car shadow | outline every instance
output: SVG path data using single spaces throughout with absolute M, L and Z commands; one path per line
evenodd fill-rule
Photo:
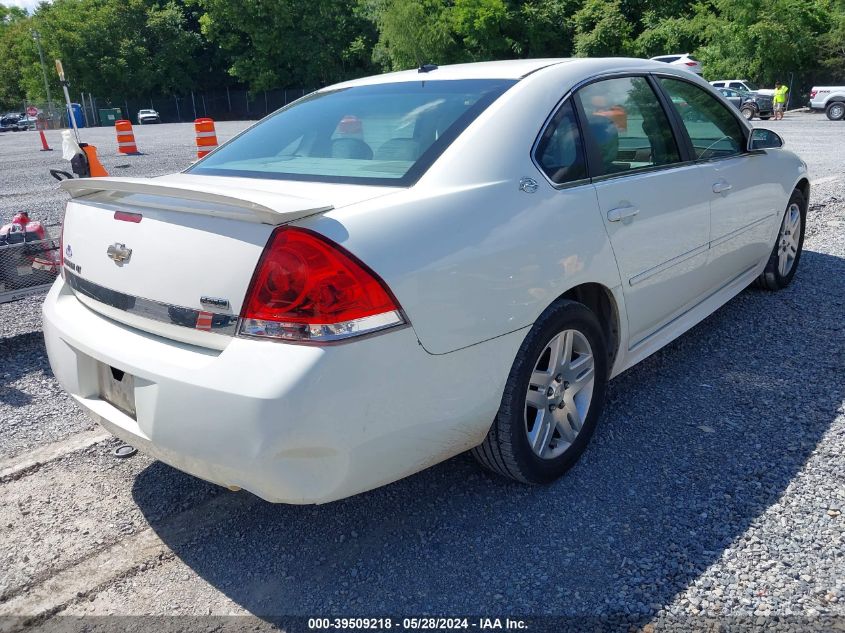
M 271 505 L 245 493 L 220 492 L 230 506 L 210 529 L 199 525 L 190 537 L 170 527 L 169 517 L 147 508 L 170 468 L 159 463 L 149 467 L 134 482 L 135 499 L 154 529 L 181 560 L 214 587 L 248 611 L 271 621 L 276 615 L 483 614 L 585 615 L 608 612 L 646 619 L 688 587 L 782 495 L 836 417 L 844 395 L 842 380 L 831 380 L 845 354 L 845 334 L 839 322 L 845 294 L 845 260 L 807 250 L 793 285 L 778 294 L 749 289 L 669 346 L 611 382 L 603 421 L 583 458 L 563 479 L 544 487 L 525 487 L 485 473 L 466 454 L 383 488 L 324 506 Z M 185 497 L 205 484 L 184 474 L 178 481 Z

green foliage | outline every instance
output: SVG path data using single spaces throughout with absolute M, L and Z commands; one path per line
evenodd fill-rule
M 802 73 L 817 67 L 822 50 L 821 39 L 831 28 L 831 13 L 826 3 L 803 0 L 714 0 L 713 10 L 705 13 L 700 9 L 698 18 L 705 28 L 705 43 L 699 50 L 705 73 L 710 75 L 748 77 L 769 85 L 789 72 Z
M 454 33 L 451 28 L 449 10 L 444 0 L 390 0 L 381 6 L 380 11 L 375 17 L 379 35 L 374 57 L 384 68 L 397 70 L 417 67 L 425 63 L 441 63 L 443 59 L 455 58 L 457 47 Z
M 574 17 L 581 4 L 581 0 L 529 0 L 515 8 L 516 18 L 514 22 L 517 26 L 514 30 L 514 51 L 522 57 L 568 57 L 573 53 L 575 30 L 576 26 Z
M 224 51 L 229 60 L 229 73 L 256 91 L 290 85 L 316 87 L 361 74 L 370 70 L 370 54 L 375 37 L 374 25 L 356 11 L 351 10 L 348 3 L 335 0 L 250 0 L 234 3 L 229 0 L 195 0 L 203 13 L 200 19 L 202 34 Z
M 117 99 L 221 87 L 236 83 L 255 91 L 285 87 L 312 88 L 380 70 L 412 68 L 424 63 L 443 64 L 504 58 L 627 55 L 647 57 L 661 54 L 689 52 L 701 58 L 706 76 L 739 76 L 768 85 L 793 73 L 798 81 L 845 82 L 845 0 L 240 0 L 57 0 L 41 3 L 32 15 L 0 4 L 0 107 L 17 108 L 24 99 L 44 99 L 44 81 L 32 32 L 39 30 L 54 99 L 59 100 L 60 90 L 52 60 L 62 58 L 75 96 L 79 90 Z
M 0 5 L 0 51 L 7 52 L 0 56 L 0 109 L 4 110 L 15 108 L 21 104 L 25 97 L 21 85 L 21 70 L 17 57 L 12 53 L 28 36 L 27 24 L 28 20 L 25 12 L 19 8 Z
M 575 51 L 578 56 L 620 56 L 628 54 L 633 28 L 632 24 L 623 13 L 620 0 L 587 0 L 575 15 L 576 32 L 575 37 Z
M 821 70 L 830 77 L 831 82 L 845 82 L 845 1 L 838 3 L 837 8 L 831 12 L 831 29 L 821 37 Z

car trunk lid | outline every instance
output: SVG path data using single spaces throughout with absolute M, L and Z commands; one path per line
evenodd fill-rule
M 68 284 L 81 302 L 110 318 L 148 332 L 190 344 L 223 349 L 231 339 L 252 274 L 270 234 L 275 226 L 353 202 L 385 193 L 384 188 L 357 187 L 370 191 L 350 191 L 307 183 L 255 183 L 235 178 L 213 178 L 180 174 L 155 179 L 115 178 L 67 180 L 61 186 L 73 197 L 67 206 L 63 231 L 63 271 Z M 327 191 L 335 202 L 312 195 Z

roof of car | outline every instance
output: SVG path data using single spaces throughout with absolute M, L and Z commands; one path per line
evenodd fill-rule
M 522 59 L 469 63 L 439 66 L 426 71 L 415 69 L 388 73 L 360 78 L 333 85 L 326 88 L 335 89 L 359 86 L 424 80 L 497 79 L 510 79 L 517 80 L 546 67 L 562 64 L 589 64 L 594 71 L 597 66 L 605 66 L 604 70 L 623 69 L 630 69 L 635 66 L 642 66 L 648 68 L 662 68 L 666 64 L 638 58 L 611 57 L 613 58 L 564 58 Z

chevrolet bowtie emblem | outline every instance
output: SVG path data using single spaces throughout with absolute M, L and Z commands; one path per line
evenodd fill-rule
M 126 247 L 125 244 L 120 243 L 116 243 L 109 246 L 107 250 L 107 256 L 115 262 L 119 266 L 121 266 L 129 261 L 132 253 L 132 249 Z

